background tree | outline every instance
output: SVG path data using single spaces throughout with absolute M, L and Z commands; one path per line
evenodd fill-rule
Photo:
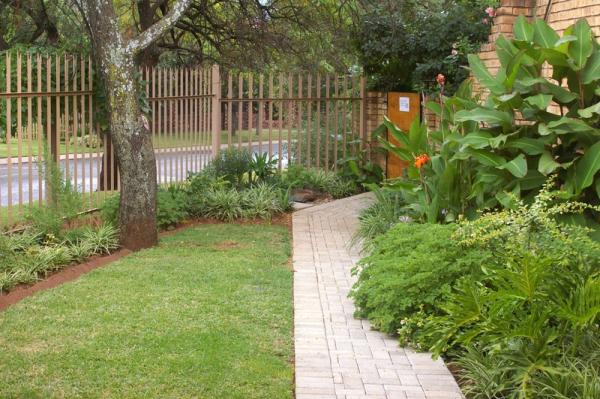
M 468 65 L 467 54 L 477 52 L 482 42 L 487 40 L 492 22 L 493 9 L 487 11 L 485 9 L 496 2 L 492 0 L 440 0 L 420 1 L 409 0 L 405 1 L 367 1 L 363 3 L 361 13 L 354 32 L 355 46 L 359 54 L 359 60 L 369 78 L 369 85 L 374 89 L 384 91 L 404 91 L 413 90 L 429 92 L 436 87 L 435 78 L 438 73 L 445 74 L 447 83 L 446 88 L 447 92 L 453 92 L 469 73 L 464 67 Z

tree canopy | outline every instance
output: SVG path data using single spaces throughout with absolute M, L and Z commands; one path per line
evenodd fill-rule
M 358 52 L 360 62 L 369 78 L 371 88 L 384 91 L 399 90 L 419 90 L 430 91 L 435 89 L 435 78 L 440 72 L 446 76 L 447 90 L 452 91 L 470 74 L 463 66 L 467 66 L 467 54 L 477 52 L 481 43 L 487 40 L 491 24 L 491 12 L 485 9 L 496 1 L 484 0 L 436 0 L 424 1 L 406 0 L 404 1 L 372 1 L 365 5 L 354 32 L 354 44 Z

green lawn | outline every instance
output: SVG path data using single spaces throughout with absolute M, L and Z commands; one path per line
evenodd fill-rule
M 292 273 L 288 264 L 290 253 L 287 229 L 276 226 L 207 225 L 188 229 L 163 239 L 159 247 L 139 252 L 57 288 L 39 293 L 0 313 L 0 398 L 293 398 L 292 331 Z

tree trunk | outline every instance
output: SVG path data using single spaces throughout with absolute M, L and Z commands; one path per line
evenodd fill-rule
M 138 0 L 136 4 L 138 12 L 140 29 L 142 32 L 147 30 L 155 23 L 154 18 L 155 12 L 150 0 Z M 153 43 L 139 52 L 136 57 L 136 63 L 142 67 L 151 67 L 155 66 L 159 59 L 160 54 L 156 45 Z
M 133 52 L 129 50 L 119 30 L 112 0 L 87 0 L 83 3 L 94 47 L 94 56 L 105 84 L 108 105 L 111 136 L 121 177 L 120 216 L 120 228 L 121 244 L 128 249 L 137 250 L 155 245 L 158 239 L 156 224 L 156 214 L 157 210 L 156 197 L 157 190 L 155 157 L 148 128 L 138 102 L 137 88 L 133 78 L 136 72 Z

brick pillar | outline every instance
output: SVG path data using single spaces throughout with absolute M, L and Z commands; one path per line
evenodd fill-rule
M 369 139 L 368 144 L 371 149 L 371 159 L 378 164 L 385 170 L 386 162 L 385 155 L 373 150 L 379 146 L 378 141 L 372 139 L 372 133 L 377 127 L 383 123 L 384 117 L 387 113 L 388 109 L 387 100 L 387 93 L 377 92 L 367 92 L 366 111 L 366 124 L 367 136 Z
M 529 18 L 532 16 L 535 4 L 535 0 L 501 0 L 501 5 L 496 10 L 496 16 L 494 19 L 488 42 L 483 44 L 478 55 L 491 73 L 495 76 L 500 66 L 500 62 L 495 51 L 496 51 L 495 42 L 501 34 L 508 38 L 512 37 L 513 27 L 516 18 L 520 15 L 524 15 Z M 476 91 L 480 90 L 476 81 L 473 88 Z

